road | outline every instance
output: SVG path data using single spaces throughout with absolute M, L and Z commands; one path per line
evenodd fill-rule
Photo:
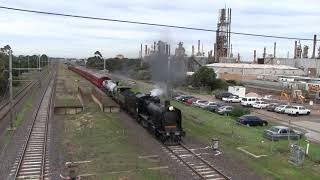
M 278 114 L 273 112 L 269 112 L 264 110 L 254 110 L 253 109 L 252 114 L 259 116 L 269 121 L 279 123 L 286 126 L 289 126 L 289 122 L 291 119 L 291 126 L 294 128 L 304 131 L 306 136 L 308 140 L 315 142 L 320 143 L 320 114 L 319 110 L 312 110 L 310 116 L 302 116 L 294 117 L 283 114 Z M 114 79 L 122 80 L 127 81 L 131 85 L 134 81 L 139 86 L 145 87 L 149 89 L 153 88 L 153 84 L 144 82 L 142 81 L 132 79 L 125 76 L 120 75 L 116 74 L 108 74 Z M 203 95 L 191 93 L 184 91 L 180 90 L 176 90 L 174 91 L 186 94 L 190 94 L 198 98 L 216 102 L 220 102 L 222 101 L 216 99 L 212 96 L 208 95 Z

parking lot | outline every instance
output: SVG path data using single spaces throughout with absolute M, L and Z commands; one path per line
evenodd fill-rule
M 269 122 L 271 122 L 286 126 L 290 126 L 294 129 L 296 129 L 305 133 L 305 135 L 308 139 L 308 140 L 316 142 L 320 142 L 320 114 L 319 110 L 317 110 L 311 109 L 311 111 L 310 115 L 289 116 L 288 114 L 278 113 L 274 112 L 270 112 L 264 109 L 258 109 L 250 107 L 251 114 L 259 117 Z M 189 95 L 199 99 L 220 104 L 227 106 L 233 106 L 240 105 L 240 103 L 235 103 L 225 102 L 219 99 L 217 99 L 213 96 L 205 95 L 193 94 Z M 177 91 L 177 93 L 186 94 L 185 92 Z M 272 103 L 272 101 L 268 100 L 270 101 L 265 101 L 268 103 Z

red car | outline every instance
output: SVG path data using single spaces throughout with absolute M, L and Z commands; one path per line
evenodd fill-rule
M 185 103 L 189 105 L 190 105 L 194 104 L 192 103 L 200 99 L 196 98 L 191 98 L 189 99 L 185 102 Z

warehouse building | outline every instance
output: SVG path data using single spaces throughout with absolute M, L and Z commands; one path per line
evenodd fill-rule
M 219 78 L 229 80 L 229 79 L 238 80 L 253 80 L 258 79 L 258 76 L 262 74 L 279 75 L 284 75 L 301 76 L 306 75 L 304 71 L 300 69 L 297 68 L 284 65 L 278 65 L 260 64 L 256 64 L 234 63 L 214 63 L 212 64 L 207 64 L 206 66 L 213 69 L 215 71 Z

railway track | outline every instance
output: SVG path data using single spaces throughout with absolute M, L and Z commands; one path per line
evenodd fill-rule
M 195 174 L 196 174 L 199 179 L 210 180 L 229 180 L 230 178 L 225 175 L 207 161 L 203 159 L 203 158 L 196 154 L 185 146 L 181 144 L 180 145 L 172 146 L 166 146 L 164 147 L 172 157 L 172 155 L 175 157 L 187 167 Z
M 29 82 L 29 83 L 17 92 L 13 98 L 14 100 L 26 91 L 26 89 L 34 84 L 34 82 Z M 9 100 L 6 100 L 5 103 L 3 103 L 0 107 L 0 112 L 7 106 L 9 105 Z M 20 100 L 23 96 L 19 98 Z M 20 101 L 18 99 L 18 101 L 16 103 Z
M 51 106 L 52 96 L 54 89 L 54 83 L 55 79 L 52 78 L 43 96 L 42 97 L 41 102 L 37 108 L 37 112 L 33 121 L 29 129 L 27 130 L 28 132 L 25 142 L 22 147 L 22 148 L 18 154 L 10 175 L 11 179 L 45 179 L 49 179 L 48 175 L 49 167 L 49 161 L 47 157 L 47 142 L 49 138 L 48 135 L 48 123 L 50 116 L 50 112 Z
M 37 81 L 32 81 L 30 82 L 16 93 L 13 98 L 13 107 L 17 104 L 26 96 L 28 91 L 38 83 Z M 0 122 L 10 111 L 9 105 L 10 101 L 8 99 L 6 102 L 1 105 L 0 106 Z M 43 76 L 42 77 L 48 72 L 45 71 L 39 76 Z

